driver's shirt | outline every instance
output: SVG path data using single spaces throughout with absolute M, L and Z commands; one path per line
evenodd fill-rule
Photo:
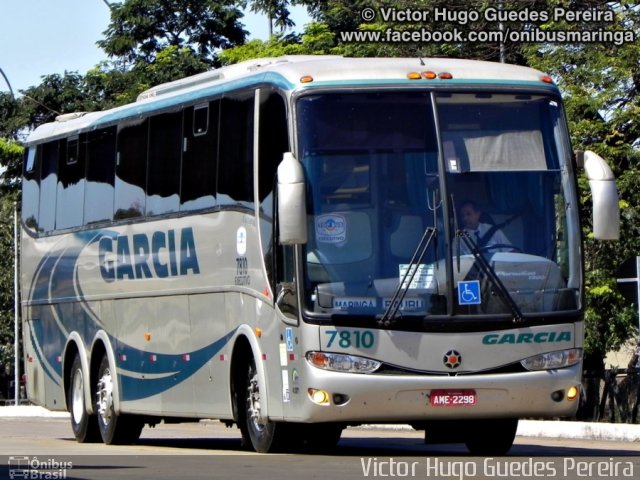
M 491 237 L 487 239 L 483 238 L 492 227 L 492 225 L 481 222 L 476 230 L 464 229 L 474 243 L 479 244 L 480 239 L 484 239 L 483 244 L 483 249 L 493 252 L 506 251 L 511 251 L 510 247 L 511 243 L 506 236 L 500 229 L 496 229 Z M 461 241 L 461 254 L 469 254 L 471 253 L 464 242 Z M 489 248 L 493 245 L 497 246 L 494 248 Z

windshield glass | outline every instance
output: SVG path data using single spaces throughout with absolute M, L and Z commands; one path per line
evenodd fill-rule
M 299 98 L 297 106 L 299 157 L 305 168 L 308 188 L 309 241 L 305 248 L 305 292 L 306 310 L 317 313 L 382 316 L 401 289 L 398 315 L 468 315 L 512 312 L 508 302 L 495 293 L 495 281 L 479 266 L 473 250 L 482 255 L 523 314 L 575 309 L 578 301 L 579 269 L 578 232 L 572 186 L 566 174 L 567 143 L 558 103 L 544 96 L 491 94 L 437 94 L 434 106 L 430 92 L 396 92 L 320 93 Z M 427 232 L 430 239 L 422 257 L 411 262 Z M 440 144 L 436 132 L 435 117 L 439 122 Z M 460 238 L 467 233 L 472 247 Z M 404 278 L 408 270 L 413 278 Z

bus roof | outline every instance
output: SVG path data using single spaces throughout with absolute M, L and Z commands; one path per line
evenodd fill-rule
M 294 55 L 250 60 L 156 86 L 141 93 L 136 102 L 105 111 L 88 113 L 81 112 L 62 115 L 53 122 L 38 127 L 27 139 L 27 145 L 79 132 L 89 131 L 111 125 L 128 118 L 142 117 L 156 111 L 166 110 L 191 103 L 196 103 L 201 99 L 249 86 L 270 83 L 286 90 L 308 89 L 322 87 L 393 85 L 404 86 L 489 85 L 499 86 L 518 85 L 541 86 L 558 90 L 543 72 L 525 67 L 484 61 L 440 58 L 348 58 L 337 56 Z

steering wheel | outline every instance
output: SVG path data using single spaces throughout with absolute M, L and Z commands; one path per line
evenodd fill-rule
M 481 253 L 485 252 L 489 252 L 496 249 L 507 249 L 508 252 L 519 253 L 524 253 L 521 249 L 513 245 L 509 244 L 503 244 L 497 243 L 499 244 L 494 244 L 486 245 L 478 249 Z

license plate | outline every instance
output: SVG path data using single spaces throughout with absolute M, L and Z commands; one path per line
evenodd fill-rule
M 477 399 L 475 390 L 432 390 L 430 396 L 430 406 L 448 406 L 452 407 L 459 406 L 470 406 L 476 404 Z

